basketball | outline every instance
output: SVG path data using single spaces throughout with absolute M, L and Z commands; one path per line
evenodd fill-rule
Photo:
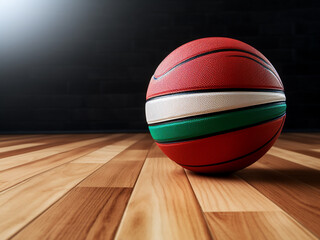
M 213 173 L 231 172 L 247 167 L 263 156 L 272 146 L 280 134 L 283 127 L 286 115 L 286 104 L 283 84 L 276 70 L 267 58 L 254 48 L 243 42 L 231 38 L 211 37 L 192 41 L 181 46 L 172 52 L 161 62 L 151 79 L 147 90 L 145 110 L 146 118 L 151 135 L 161 150 L 171 159 L 181 166 L 194 172 Z

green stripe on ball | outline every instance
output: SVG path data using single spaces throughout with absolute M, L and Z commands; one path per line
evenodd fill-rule
M 149 126 L 149 129 L 152 136 L 157 142 L 166 142 L 186 140 L 203 136 L 245 127 L 267 121 L 278 117 L 282 115 L 286 112 L 286 103 L 275 103 L 266 105 L 253 107 L 254 108 L 235 110 L 228 112 L 216 113 L 211 115 L 197 116 L 191 118 Z

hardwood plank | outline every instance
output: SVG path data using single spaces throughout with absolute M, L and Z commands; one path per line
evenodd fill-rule
M 140 171 L 144 161 L 112 161 L 107 164 L 103 166 L 93 174 L 79 184 L 80 187 L 133 187 L 135 183 Z
M 139 140 L 145 136 L 140 134 L 129 135 L 126 134 L 124 139 L 120 141 L 114 141 L 109 145 L 103 148 L 98 151 L 96 151 L 88 156 L 80 158 L 80 159 L 73 161 L 76 163 L 105 163 L 112 159 L 114 157 L 122 153 L 122 151 L 134 144 Z
M 152 141 L 149 141 L 149 136 L 137 142 L 126 149 L 116 156 L 107 164 L 103 166 L 97 171 L 93 174 L 84 180 L 79 186 L 82 187 L 133 187 L 136 181 L 147 155 L 147 149 L 152 145 Z M 140 150 L 130 150 L 132 149 L 136 149 L 140 147 Z M 142 150 L 144 154 L 140 154 Z M 148 141 L 145 140 L 148 139 Z
M 320 133 L 318 132 L 314 132 L 310 133 L 293 133 L 290 135 L 302 137 L 309 139 L 311 138 L 313 140 L 317 143 L 320 144 Z
M 84 159 L 90 159 L 96 157 L 96 152 L 100 152 L 101 148 L 102 150 L 105 145 L 111 144 L 125 138 L 125 136 L 116 136 L 112 138 L 108 137 L 105 139 L 101 138 L 100 141 L 73 149 L 72 150 L 60 153 L 34 161 L 21 165 L 2 171 L 0 171 L 0 191 L 4 190 L 35 175 L 48 170 L 79 158 L 79 160 Z M 90 163 L 89 160 L 85 162 Z
M 140 161 L 141 159 L 145 159 L 147 154 L 149 150 L 144 150 L 140 149 L 142 150 L 127 150 L 120 153 L 117 157 L 127 161 Z M 151 145 L 153 143 L 150 143 L 150 147 Z
M 153 146 L 144 165 L 132 194 L 116 235 L 116 239 L 138 239 L 140 240 L 147 239 L 211 239 L 211 236 L 197 201 L 183 169 L 163 155 L 156 145 Z
M 82 217 L 78 215 L 74 216 L 71 209 L 71 218 L 67 217 L 58 226 L 54 225 L 60 217 L 63 208 L 54 206 L 59 205 L 68 206 L 64 209 L 68 209 L 70 204 L 74 204 L 76 206 L 75 210 L 80 207 L 77 205 L 91 205 L 95 206 L 94 202 L 93 203 L 87 202 L 86 204 L 82 204 L 80 196 L 76 197 L 71 200 L 62 200 L 58 203 L 48 210 L 49 213 L 46 212 L 28 226 L 20 233 L 16 236 L 23 239 L 30 234 L 35 237 L 58 238 L 62 232 L 64 237 L 68 236 L 67 238 L 77 239 L 81 239 L 88 233 L 88 238 L 101 236 L 103 238 L 115 236 L 114 235 L 116 228 L 120 220 L 127 201 L 132 190 L 125 188 L 87 188 L 79 187 L 84 184 L 80 184 L 77 188 L 71 190 L 70 195 L 79 188 L 84 189 L 108 189 L 112 192 L 109 197 L 105 192 L 108 201 L 105 201 L 103 208 L 98 216 L 92 217 L 90 224 L 85 225 L 84 229 L 84 223 L 75 221 L 74 218 L 82 220 Z M 100 149 L 83 157 L 84 161 L 73 161 L 79 164 L 85 164 L 95 157 L 103 157 L 102 153 L 105 153 L 106 149 L 111 150 L 114 152 L 119 152 L 131 145 L 136 145 L 145 140 L 137 141 L 145 136 L 141 134 L 129 134 L 124 137 L 130 136 L 122 141 L 114 142 L 108 146 Z M 36 231 L 34 236 L 32 232 L 34 228 L 39 228 L 36 226 L 41 226 L 44 222 L 49 224 L 45 226 L 45 230 Z M 52 229 L 49 235 L 46 235 L 47 229 Z M 131 162 L 128 164 L 134 164 L 136 169 L 137 163 Z M 108 161 L 104 160 L 105 161 L 97 161 L 101 164 Z M 87 182 L 90 177 L 81 182 L 83 183 Z M 90 231 L 89 233 L 87 227 L 92 226 Z M 86 211 L 84 211 L 84 219 L 87 215 Z M 50 216 L 58 216 L 52 220 Z M 122 160 L 116 157 L 114 159 L 119 161 Z M 95 198 L 89 198 L 88 201 L 91 199 L 95 202 Z M 104 176 L 108 176 L 108 173 L 106 174 L 102 172 Z M 96 218 L 96 220 L 93 225 L 92 221 Z M 119 162 L 124 164 L 127 162 L 123 161 Z M 131 178 L 126 175 L 127 180 Z M 116 170 L 114 173 L 120 173 Z M 95 153 L 100 152 L 99 155 Z M 77 232 L 75 235 L 73 231 Z M 117 147 L 114 149 L 111 147 Z M 106 181 L 104 178 L 102 181 Z
M 311 150 L 296 150 L 296 152 L 306 155 L 320 159 L 320 148 L 319 151 L 314 151 L 314 149 L 309 149 Z
M 127 188 L 81 188 L 77 187 L 71 191 L 15 236 L 13 239 L 74 239 L 78 240 L 83 239 L 112 239 L 115 233 L 117 226 L 120 221 L 123 212 L 132 190 Z
M 111 188 L 112 190 L 110 197 L 97 217 L 94 223 L 91 227 L 86 239 L 91 239 L 95 240 L 98 239 L 105 240 L 110 239 L 114 239 L 117 230 L 130 196 L 132 191 L 132 188 Z
M 49 139 L 49 143 L 50 142 L 55 139 L 60 139 L 64 137 L 70 137 L 70 135 L 64 134 L 62 135 L 54 135 L 50 136 L 46 135 L 37 137 L 29 138 L 24 138 L 16 140 L 11 140 L 0 142 L 0 147 L 14 146 L 15 145 L 29 143 L 37 142 L 46 143 Z
M 320 142 L 320 133 L 319 131 L 317 132 L 297 132 L 289 133 L 290 135 L 303 137 L 308 138 L 312 138 L 318 140 L 319 144 Z
M 149 149 L 152 143 L 154 143 L 154 141 L 151 136 L 150 134 L 145 135 L 144 133 L 144 137 L 143 140 L 138 143 L 134 144 L 135 145 L 130 146 L 130 150 L 144 150 Z
M 318 237 L 320 237 L 320 230 L 319 226 L 320 218 L 320 207 L 318 199 L 320 199 L 320 191 L 312 187 L 293 178 L 288 177 L 263 165 L 258 162 L 251 166 L 236 173 L 241 177 L 267 197 L 300 223 L 306 228 Z
M 16 149 L 0 153 L 0 157 L 1 159 L 6 158 L 11 156 L 15 156 L 23 154 L 32 152 L 32 153 L 37 151 L 53 147 L 57 147 L 56 149 L 58 150 L 60 148 L 57 146 L 60 146 L 68 143 L 77 141 L 82 140 L 88 140 L 88 138 L 86 137 L 81 137 L 79 140 L 79 137 L 75 138 L 74 137 L 71 137 L 67 138 L 62 138 L 61 140 L 59 139 L 50 143 L 39 144 L 35 146 L 31 146 L 24 148 Z
M 276 147 L 272 147 L 268 152 L 268 154 L 282 158 L 292 162 L 297 163 L 303 165 L 307 167 L 313 168 L 319 170 L 320 170 L 320 163 L 319 159 L 309 156 L 302 154 L 296 152 L 290 151 Z
M 285 133 L 280 135 L 280 139 L 286 139 L 297 142 L 304 143 L 312 145 L 313 144 L 319 144 L 319 140 L 310 136 L 304 136 L 298 135 L 295 133 Z
M 0 190 L 3 183 L 12 184 L 0 193 L 0 240 L 12 237 L 16 239 L 175 239 L 311 239 L 320 238 L 320 207 L 318 203 L 320 198 L 319 149 L 319 135 L 290 133 L 280 137 L 274 148 L 255 164 L 234 174 L 222 177 L 195 174 L 189 171 L 184 170 L 166 157 L 154 144 L 149 152 L 149 148 L 153 141 L 149 134 L 119 134 L 105 139 L 106 134 L 76 135 L 43 135 L 30 138 L 3 136 L 8 142 L 0 140 L 0 154 L 26 148 L 59 142 L 63 143 L 54 147 L 27 153 L 1 159 L 0 166 L 10 159 L 12 167 L 0 171 Z M 64 142 L 71 139 L 70 143 Z
M 10 151 L 15 150 L 26 148 L 40 145 L 43 145 L 43 143 L 24 143 L 26 144 L 21 144 L 17 145 L 4 147 L 0 147 L 0 153 L 6 152 Z
M 234 175 L 220 176 L 201 175 L 193 173 L 190 171 L 186 171 L 191 185 L 194 191 L 202 209 L 205 212 L 220 212 L 253 211 L 280 211 L 282 210 L 258 191 L 242 179 Z
M 39 160 L 43 158 L 64 152 L 69 151 L 73 149 L 88 145 L 93 143 L 119 136 L 117 135 L 109 135 L 102 137 L 88 140 L 84 140 L 76 142 L 71 141 L 71 143 L 63 144 L 65 145 L 61 146 L 60 145 L 40 150 L 33 152 L 22 154 L 18 156 L 12 156 L 4 158 L 1 159 L 0 164 L 0 171 L 1 171 L 21 165 L 22 165 L 35 161 Z
M 215 239 L 248 239 L 257 240 L 255 239 L 278 240 L 285 240 L 318 239 L 283 212 L 225 212 L 219 213 L 205 213 L 208 222 Z
M 47 139 L 47 141 L 43 142 L 34 141 L 23 143 L 24 144 L 36 144 L 36 145 L 21 149 L 22 148 L 14 149 L 17 146 L 22 145 L 20 144 L 7 146 L 1 148 L 12 148 L 11 150 L 3 152 L 0 153 L 0 158 L 4 158 L 8 157 L 36 151 L 48 148 L 65 144 L 84 140 L 89 140 L 94 138 L 94 137 L 83 134 L 75 136 L 63 136 L 57 137 L 55 134 L 51 139 Z
M 5 239 L 9 238 L 44 211 L 78 183 L 102 165 L 98 164 L 82 164 L 68 163 L 32 178 L 10 189 L 0 193 L 0 239 Z
M 289 139 L 279 139 L 275 142 L 274 146 L 279 148 L 283 148 L 284 149 L 293 151 L 302 150 L 311 149 L 315 147 L 315 145 L 308 144 L 299 142 L 293 141 Z
M 85 134 L 81 134 L 79 135 L 77 140 L 71 141 L 70 143 L 66 144 L 58 145 L 54 148 L 55 150 L 60 152 L 65 151 L 74 147 L 77 147 L 78 145 L 85 146 L 84 142 L 82 141 L 88 141 L 88 144 L 90 144 L 90 140 L 91 141 L 95 142 L 97 140 L 108 139 L 110 140 L 114 138 L 118 138 L 125 139 L 126 137 L 126 135 L 121 133 L 117 134 L 100 134 L 97 136 L 90 136 L 90 137 Z M 85 137 L 83 140 L 82 136 L 86 136 Z M 78 138 L 81 137 L 81 139 Z
M 320 189 L 320 171 L 315 169 L 309 168 L 283 159 L 269 154 L 265 154 L 258 162 L 262 164 L 273 169 L 274 170 L 279 172 L 286 176 L 296 179 L 318 189 Z
M 42 134 L 18 134 L 16 135 L 0 135 L 0 142 L 12 140 L 25 139 L 31 139 L 35 137 L 37 137 L 46 136 Z

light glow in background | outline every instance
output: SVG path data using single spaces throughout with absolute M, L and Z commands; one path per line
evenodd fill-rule
M 60 48 L 56 43 L 65 41 L 76 32 L 76 28 L 79 28 L 80 13 L 84 11 L 85 7 L 80 0 L 0 0 L 0 60 L 26 57 L 43 52 L 53 50 L 52 48 Z M 56 44 L 49 44 L 53 42 Z

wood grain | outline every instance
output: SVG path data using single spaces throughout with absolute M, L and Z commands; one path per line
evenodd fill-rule
M 2 158 L 0 162 L 0 171 L 1 171 L 21 165 L 22 165 L 35 161 L 42 159 L 46 157 L 61 153 L 62 152 L 70 151 L 70 150 L 95 143 L 97 142 L 106 140 L 117 136 L 113 135 L 110 135 L 99 138 L 95 138 L 89 140 L 75 141 L 66 140 L 66 144 L 62 145 L 60 142 L 58 146 L 51 147 L 44 149 L 28 153 Z
M 143 161 L 112 161 L 98 170 L 79 185 L 81 187 L 133 187 L 139 174 L 141 168 L 143 164 Z
M 86 156 L 74 161 L 76 163 L 105 163 L 112 159 L 114 157 L 124 152 L 122 151 L 129 147 L 133 144 L 134 145 L 137 141 L 142 139 L 144 135 L 138 134 L 134 134 L 132 135 L 127 135 L 123 138 L 122 136 L 121 139 L 123 139 L 119 141 L 115 141 L 111 140 L 111 143 L 104 147 L 98 150 L 87 156 Z
M 314 133 L 291 133 L 289 136 L 289 137 L 296 136 L 300 137 L 302 141 L 305 141 L 310 139 L 319 144 L 320 144 L 320 135 L 319 131 L 318 133 L 316 132 L 312 132 Z
M 206 212 L 220 212 L 253 211 L 280 211 L 280 208 L 242 179 L 234 175 L 220 176 L 212 176 L 195 174 L 190 171 L 187 171 L 187 175 L 190 181 L 192 187 L 203 211 Z
M 320 208 L 319 201 L 315 200 L 320 198 L 320 191 L 304 183 L 293 178 L 288 177 L 263 165 L 257 161 L 255 164 L 245 169 L 238 172 L 237 175 L 241 177 L 267 197 L 300 223 L 318 237 L 320 237 L 320 230 L 319 226 L 320 218 Z
M 82 187 L 124 187 L 128 188 L 133 187 L 137 179 L 148 152 L 144 148 L 148 150 L 153 142 L 149 140 L 143 139 L 124 150 L 119 154 L 112 159 L 109 163 L 103 166 L 93 174 L 84 180 L 79 186 Z M 141 150 L 131 150 L 139 148 Z
M 23 140 L 27 139 L 31 139 L 37 137 L 42 137 L 46 135 L 41 134 L 28 134 L 20 135 L 22 134 L 14 135 L 6 135 L 0 134 L 0 142 L 14 140 L 25 139 Z
M 117 156 L 118 159 L 122 159 L 128 161 L 138 161 L 142 159 L 145 159 L 147 154 L 149 150 L 150 149 L 147 149 L 143 150 L 129 150 L 123 151 L 118 155 Z
M 89 157 L 91 159 L 95 157 L 96 153 L 100 151 L 100 148 L 113 142 L 117 142 L 117 139 L 120 140 L 124 138 L 124 136 L 115 136 L 110 139 L 109 137 L 103 139 L 103 138 L 98 141 L 87 145 L 78 147 L 69 151 L 59 153 L 24 164 L 16 166 L 0 172 L 0 191 L 2 191 L 37 174 L 48 170 L 79 158 L 80 159 L 86 159 L 86 162 L 90 162 L 88 160 Z
M 115 134 L 0 135 L 0 239 L 126 239 L 277 239 L 313 239 L 320 238 L 320 176 L 319 172 L 320 134 L 304 133 L 283 133 L 272 149 L 256 163 L 238 172 L 224 176 L 204 175 L 195 174 L 182 168 L 166 157 L 156 145 L 149 134 L 122 134 Z
M 274 146 L 279 148 L 283 148 L 284 149 L 293 151 L 300 150 L 304 150 L 313 148 L 316 146 L 308 144 L 294 141 L 286 139 L 279 139 L 275 142 Z
M 73 239 L 77 240 L 86 239 L 111 239 L 114 235 L 131 192 L 131 189 L 123 188 L 76 188 L 61 199 L 44 213 L 15 236 L 13 239 L 19 239 L 23 240 L 28 239 Z
M 150 137 L 152 136 L 148 135 L 145 135 L 143 139 L 138 143 L 134 144 L 131 147 L 130 145 L 130 150 L 143 150 L 150 149 L 151 144 L 155 141 Z
M 0 147 L 0 153 L 6 152 L 10 151 L 15 150 L 26 148 L 32 147 L 34 146 L 43 145 L 43 143 L 24 143 L 26 144 L 22 144 L 10 146 L 4 147 Z
M 275 171 L 279 172 L 288 177 L 290 177 L 298 180 L 318 189 L 320 189 L 320 171 L 315 169 L 309 168 L 293 162 L 285 160 L 281 158 L 268 154 L 264 155 L 259 161 L 259 163 L 261 163 L 265 166 L 272 168 Z
M 57 135 L 49 136 L 47 135 L 35 137 L 30 138 L 26 138 L 9 140 L 1 141 L 0 143 L 0 147 L 14 146 L 20 144 L 38 142 L 45 143 L 49 142 L 47 141 L 51 142 L 56 139 L 61 140 L 61 139 L 70 137 L 70 135 L 64 134 L 62 135 Z
M 319 170 L 320 170 L 320 162 L 318 158 L 313 157 L 302 154 L 296 152 L 290 151 L 276 147 L 272 147 L 268 152 L 268 154 L 280 157 L 289 161 L 297 163 L 301 165 Z
M 97 169 L 101 165 L 97 164 L 81 164 L 69 163 L 53 169 L 26 181 L 0 194 L 0 239 L 5 239 L 11 236 L 40 214 L 61 197 L 84 178 Z
M 94 240 L 99 239 L 103 240 L 114 239 L 117 230 L 124 211 L 132 191 L 132 188 L 112 188 L 112 193 L 110 194 L 110 198 L 108 198 L 108 202 L 105 204 L 103 209 L 101 210 L 94 223 L 91 227 L 86 239 L 90 239 Z
M 280 136 L 281 139 L 286 139 L 297 142 L 304 143 L 312 145 L 313 144 L 319 144 L 319 134 L 314 133 L 312 134 L 306 134 L 305 132 L 304 136 L 299 133 L 285 133 Z
M 318 239 L 307 231 L 299 224 L 283 212 L 223 212 L 221 213 L 205 213 L 208 223 L 215 239 L 219 240 L 221 239 L 225 240 L 228 239 L 232 240 L 234 239 L 271 240 L 297 240 Z
M 140 240 L 147 239 L 212 239 L 200 209 L 184 171 L 161 153 L 157 146 L 153 145 L 151 153 L 147 159 L 135 187 L 120 225 L 115 239 L 138 239 Z
M 18 155 L 37 151 L 53 147 L 65 144 L 68 142 L 65 140 L 63 141 L 57 141 L 49 143 L 43 144 L 38 144 L 36 145 L 23 148 L 19 148 L 8 151 L 2 152 L 0 153 L 0 157 L 1 159 L 6 158 L 11 156 L 15 156 L 14 157 Z M 69 141 L 72 142 L 75 140 L 68 138 Z
M 308 156 L 309 156 L 320 159 L 320 150 L 319 148 L 317 152 L 315 149 L 311 149 L 309 150 L 296 150 L 294 151 Z
M 108 239 L 112 239 L 114 235 L 131 192 L 131 188 L 126 188 L 126 186 L 132 187 L 135 182 L 146 156 L 138 152 L 140 157 L 132 156 L 137 161 L 126 161 L 124 157 L 128 156 L 128 154 L 124 154 L 117 156 L 110 162 L 87 178 L 76 188 L 70 191 L 68 195 L 52 207 L 16 236 L 17 239 L 26 239 L 26 237 L 55 239 L 65 237 L 68 239 L 84 239 L 88 233 L 87 239 L 97 239 L 95 238 Z M 140 145 L 149 148 L 151 143 L 147 146 L 144 139 L 137 142 L 137 140 L 144 136 L 138 135 L 133 135 L 124 140 L 113 143 L 107 147 L 120 146 L 124 149 L 133 144 L 133 149 Z M 102 148 L 84 157 L 88 163 L 90 158 L 101 157 L 97 152 L 105 152 L 105 148 Z M 103 193 L 103 197 L 93 194 L 98 191 Z M 93 209 L 87 209 L 90 202 Z M 78 211 L 84 207 L 86 211 Z M 88 197 L 87 192 L 92 192 Z M 73 220 L 79 218 L 79 222 Z M 133 150 L 137 152 L 142 150 Z M 120 186 L 124 188 L 116 188 Z M 37 231 L 32 230 L 37 228 Z M 68 212 L 67 216 L 64 215 Z

